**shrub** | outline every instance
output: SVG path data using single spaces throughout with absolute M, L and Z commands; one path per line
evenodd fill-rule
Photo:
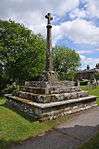
M 88 84 L 88 80 L 82 80 L 84 81 L 80 81 L 80 85 L 84 86 Z

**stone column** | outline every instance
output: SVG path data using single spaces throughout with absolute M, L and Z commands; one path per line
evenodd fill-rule
M 46 71 L 49 72 L 53 71 L 52 60 L 51 52 L 52 48 L 52 40 L 51 37 L 52 39 L 51 34 L 51 28 L 52 30 L 51 20 L 53 20 L 53 16 L 52 18 L 50 13 L 49 13 L 44 17 L 48 20 L 47 25 L 47 43 L 46 56 Z

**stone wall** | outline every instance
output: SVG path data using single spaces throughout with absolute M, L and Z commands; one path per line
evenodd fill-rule
M 62 116 L 73 113 L 83 110 L 90 108 L 94 106 L 96 106 L 96 102 L 93 100 L 92 102 L 88 101 L 79 102 L 77 103 L 73 103 L 65 105 L 58 106 L 42 109 L 44 108 L 35 107 L 31 105 L 23 103 L 19 101 L 16 101 L 12 99 L 10 99 L 7 101 L 7 105 L 13 109 L 13 108 L 17 110 L 17 111 L 21 111 L 25 115 L 33 119 L 37 120 L 37 119 L 41 121 L 54 119 L 59 117 Z

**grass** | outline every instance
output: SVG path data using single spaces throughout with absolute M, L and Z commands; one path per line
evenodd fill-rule
M 5 100 L 4 98 L 0 98 L 0 149 L 6 149 L 6 148 L 8 149 L 9 144 L 12 142 L 17 142 L 27 139 L 31 137 L 36 136 L 45 132 L 46 131 L 50 130 L 60 123 L 65 121 L 69 118 L 67 117 L 65 117 L 60 119 L 54 120 L 43 122 L 42 123 L 37 121 L 35 122 L 30 121 L 26 119 L 20 115 L 16 112 L 12 111 L 12 110 L 7 108 L 4 104 L 5 104 Z
M 92 87 L 88 88 L 88 86 L 81 86 L 81 89 L 88 91 L 89 94 L 91 95 L 95 95 L 97 98 L 96 102 L 99 106 L 99 86 L 98 86 L 95 88 L 90 88 Z
M 0 97 L 0 106 L 4 104 L 5 104 L 5 98 L 4 97 Z
M 99 149 L 99 133 L 97 133 L 96 136 L 80 147 L 79 149 Z M 86 86 L 84 86 L 80 87 L 84 90 L 88 91 L 90 95 L 94 95 L 98 97 L 97 98 L 96 102 L 99 106 L 99 86 L 98 86 L 95 88 L 89 88 Z
M 79 149 L 99 149 L 99 133 L 97 133 L 95 137 L 91 139 L 91 140 L 80 147 Z

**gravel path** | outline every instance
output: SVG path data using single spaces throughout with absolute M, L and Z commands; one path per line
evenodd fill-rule
M 75 115 L 72 120 L 66 123 L 60 125 L 55 129 L 52 131 L 41 136 L 36 137 L 29 140 L 25 141 L 20 144 L 14 145 L 12 145 L 11 149 L 77 149 L 79 145 L 84 143 L 90 139 L 90 138 L 96 134 L 96 132 L 99 132 L 99 107 L 94 107 L 96 108 L 90 109 Z

